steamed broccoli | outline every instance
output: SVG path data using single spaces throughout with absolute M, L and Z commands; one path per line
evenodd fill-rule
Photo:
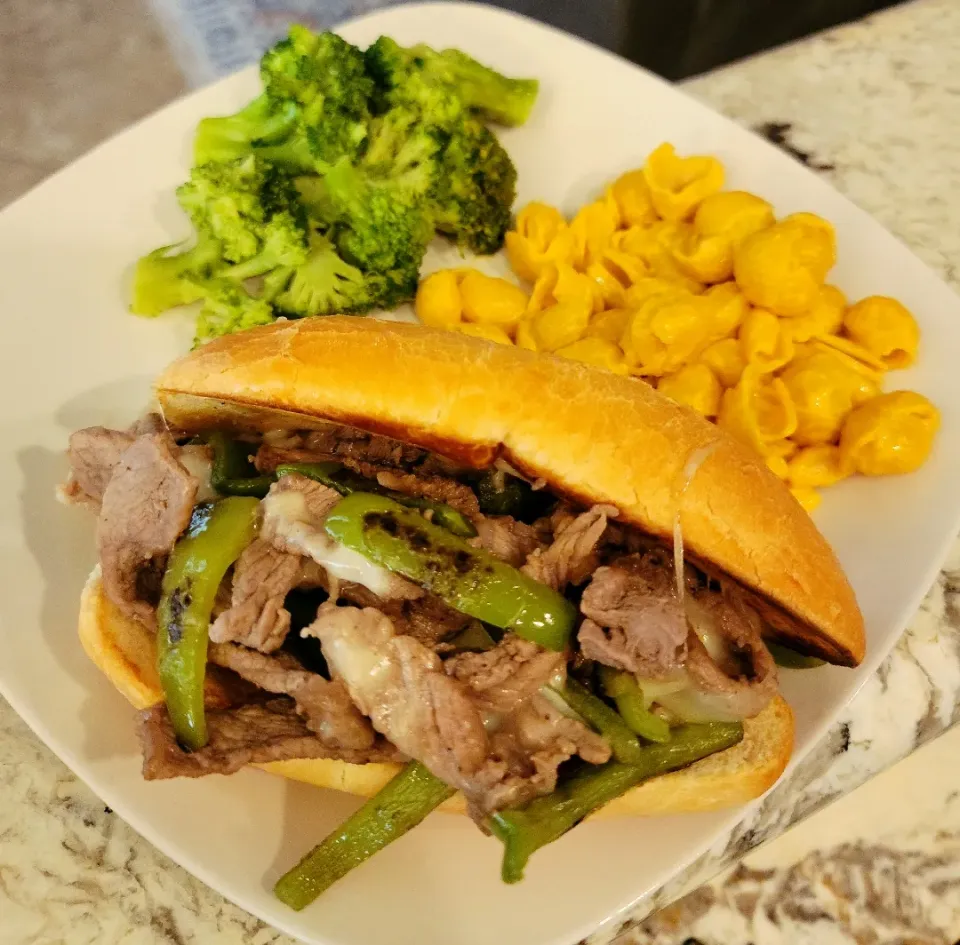
M 436 186 L 430 194 L 436 228 L 476 254 L 491 254 L 500 249 L 511 221 L 511 210 L 516 194 L 516 169 L 508 154 L 495 137 L 480 121 L 466 117 L 451 135 L 443 152 Z
M 265 93 L 275 99 L 294 100 L 308 110 L 320 109 L 314 117 L 318 118 L 334 109 L 348 116 L 364 119 L 369 115 L 368 104 L 373 91 L 373 80 L 367 75 L 364 52 L 332 32 L 314 33 L 305 27 L 293 24 L 287 38 L 277 43 L 262 56 L 260 68 Z
M 426 141 L 436 145 L 430 200 L 436 229 L 452 237 L 460 245 L 481 254 L 499 250 L 510 221 L 516 186 L 516 168 L 494 135 L 483 125 L 480 116 L 513 124 L 525 121 L 537 93 L 537 82 L 508 79 L 454 49 L 437 52 L 423 45 L 406 49 L 383 36 L 367 50 L 367 66 L 378 82 L 379 108 L 386 110 L 378 121 L 402 126 L 405 134 L 414 136 L 422 152 Z M 365 160 L 370 160 L 377 141 L 371 136 Z
M 191 172 L 190 180 L 177 189 L 178 200 L 198 230 L 210 233 L 223 244 L 223 255 L 226 260 L 237 263 L 251 259 L 259 253 L 266 234 L 266 227 L 277 214 L 287 214 L 289 226 L 305 229 L 305 220 L 295 186 L 287 175 L 257 157 L 250 156 L 235 161 L 197 166 Z
M 313 157 L 305 137 L 300 130 L 300 109 L 295 102 L 274 99 L 266 94 L 262 94 L 232 116 L 203 118 L 198 125 L 194 142 L 194 165 L 202 165 L 213 162 L 227 162 L 249 155 L 255 151 L 286 166 L 291 165 L 296 169 L 313 169 Z
M 194 163 L 229 160 L 253 153 L 295 172 L 310 173 L 329 165 L 343 157 L 357 156 L 365 140 L 373 82 L 366 74 L 363 52 L 332 33 L 315 34 L 302 26 L 293 25 L 288 36 L 265 53 L 260 63 L 264 93 L 236 115 L 203 119 L 198 127 L 194 145 Z
M 333 240 L 341 254 L 364 271 L 385 274 L 399 285 L 410 284 L 415 292 L 420 263 L 435 229 L 425 198 L 426 188 L 417 167 L 404 176 L 379 177 L 342 160 L 324 176 L 323 182 L 333 213 Z
M 508 79 L 455 50 L 435 51 L 423 45 L 406 49 L 383 37 L 364 53 L 337 36 L 296 26 L 261 59 L 262 94 L 235 115 L 201 120 L 196 134 L 194 170 L 176 194 L 198 234 L 192 248 L 176 253 L 173 246 L 159 249 L 138 261 L 131 309 L 149 315 L 194 301 L 203 301 L 196 342 L 275 319 L 280 314 L 296 317 L 390 309 L 415 296 L 421 262 L 430 239 L 437 230 L 477 253 L 490 253 L 501 247 L 515 194 L 516 169 L 484 120 L 515 124 L 525 120 L 537 93 L 537 82 Z
M 382 179 L 391 179 L 420 194 L 426 194 L 434 185 L 440 169 L 439 159 L 449 137 L 446 132 L 432 124 L 424 121 L 417 112 L 403 108 L 396 108 L 372 120 L 367 147 L 359 163 L 364 173 L 374 175 Z
M 135 314 L 146 316 L 156 316 L 169 309 L 196 301 L 203 295 L 196 282 L 207 279 L 215 268 L 222 264 L 222 244 L 205 231 L 201 230 L 195 245 L 190 249 L 171 255 L 171 251 L 178 246 L 163 246 L 142 257 L 137 263 L 134 274 L 131 304 L 131 311 Z
M 311 236 L 309 254 L 305 262 L 290 275 L 289 283 L 283 291 L 273 297 L 274 304 L 280 311 L 293 317 L 301 317 L 339 313 L 345 314 L 363 312 L 382 305 L 384 301 L 382 281 L 379 277 L 371 278 L 341 258 L 328 238 L 316 233 Z
M 271 305 L 267 301 L 251 296 L 242 286 L 230 280 L 215 278 L 196 283 L 199 295 L 204 301 L 196 325 L 194 347 L 219 336 L 259 325 L 269 324 L 276 319 Z
M 367 69 L 376 80 L 382 108 L 403 104 L 414 104 L 434 119 L 443 123 L 455 117 L 460 104 L 484 119 L 511 126 L 523 124 L 528 118 L 538 93 L 539 83 L 535 80 L 511 79 L 481 64 L 459 50 L 449 49 L 438 52 L 423 44 L 405 48 L 383 35 L 366 52 Z
M 255 255 L 220 271 L 222 275 L 237 280 L 241 280 L 264 275 L 278 268 L 293 268 L 303 263 L 307 255 L 308 233 L 302 221 L 291 211 L 284 211 L 274 214 L 260 230 L 260 245 Z
M 291 270 L 306 260 L 308 236 L 306 217 L 291 179 L 253 156 L 223 164 L 210 164 L 194 168 L 190 180 L 177 190 L 178 198 L 194 224 L 198 237 L 194 248 L 172 256 L 166 246 L 140 259 L 135 273 L 132 309 L 136 314 L 155 315 L 167 309 L 202 299 L 207 299 L 205 323 L 221 325 L 250 321 L 253 297 L 240 285 L 234 293 L 228 286 L 260 275 L 268 278 L 275 269 Z M 225 311 L 243 308 L 243 314 L 226 318 Z M 256 318 L 264 318 L 260 307 Z

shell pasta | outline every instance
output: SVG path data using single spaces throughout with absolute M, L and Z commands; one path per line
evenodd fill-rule
M 916 362 L 921 334 L 913 314 L 897 300 L 875 295 L 852 302 L 827 279 L 837 259 L 837 237 L 830 222 L 812 213 L 795 213 L 778 220 L 769 202 L 747 191 L 723 190 L 725 168 L 715 156 L 680 156 L 670 143 L 655 148 L 642 167 L 625 172 L 569 220 L 556 208 L 536 201 L 521 209 L 506 239 L 506 256 L 518 280 L 491 277 L 467 268 L 442 270 L 421 281 L 415 310 L 422 323 L 581 361 L 644 382 L 716 423 L 756 449 L 808 511 L 820 504 L 820 490 L 855 474 L 874 476 L 913 472 L 927 461 L 940 423 L 938 409 L 919 393 L 900 390 L 884 393 L 888 373 Z

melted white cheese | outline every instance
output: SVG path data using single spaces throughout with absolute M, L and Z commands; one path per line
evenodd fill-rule
M 323 567 L 332 578 L 362 585 L 376 594 L 385 596 L 395 579 L 390 571 L 370 561 L 361 554 L 338 543 L 328 536 L 309 514 L 304 496 L 296 491 L 275 492 L 264 499 L 265 515 L 276 516 L 278 533 L 282 534 L 288 543 Z

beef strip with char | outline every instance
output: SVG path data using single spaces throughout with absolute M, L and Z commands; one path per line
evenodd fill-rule
M 426 459 L 429 454 L 425 450 L 379 435 L 367 433 L 348 426 L 330 424 L 321 429 L 279 439 L 266 439 L 256 454 L 255 465 L 262 472 L 272 471 L 279 465 L 290 463 L 336 461 L 369 478 L 375 478 L 378 470 L 385 468 L 407 469 Z
M 482 518 L 477 497 L 469 487 L 452 479 L 435 476 L 426 477 L 421 474 L 405 473 L 392 470 L 385 470 L 377 473 L 376 479 L 379 485 L 386 489 L 412 496 L 427 498 L 450 506 L 474 521 L 478 521 Z
M 372 464 L 402 468 L 411 466 L 426 458 L 427 450 L 381 435 L 369 433 L 349 426 L 332 424 L 324 428 L 306 433 L 304 445 L 306 449 L 327 453 L 331 456 L 346 457 Z
M 549 542 L 548 534 L 540 524 L 528 525 L 509 516 L 484 517 L 476 523 L 477 537 L 470 540 L 472 544 L 481 547 L 514 567 L 521 567 L 527 559 L 537 551 L 545 550 Z
M 199 777 L 211 774 L 233 774 L 248 764 L 297 759 L 330 758 L 358 764 L 403 760 L 402 756 L 388 743 L 381 739 L 370 748 L 359 750 L 332 747 L 307 728 L 292 699 L 283 697 L 227 709 L 207 711 L 206 718 L 209 741 L 202 749 L 186 752 L 179 746 L 165 705 L 159 704 L 142 712 L 140 733 L 143 750 L 143 776 L 147 781 L 178 777 Z
M 451 608 L 439 598 L 431 594 L 425 594 L 421 598 L 410 601 L 390 601 L 375 605 L 391 618 L 398 633 L 409 635 L 421 643 L 439 653 L 444 652 L 450 648 L 448 641 L 473 622 L 473 618 Z
M 209 648 L 210 661 L 233 672 L 267 692 L 292 697 L 308 728 L 334 749 L 364 750 L 373 746 L 376 736 L 369 722 L 351 701 L 346 689 L 340 681 L 327 679 L 305 669 L 290 654 L 280 653 L 270 656 L 233 644 L 214 643 Z
M 645 678 L 664 677 L 681 667 L 685 659 L 688 624 L 684 608 L 677 596 L 672 567 L 666 565 L 663 552 L 623 556 L 610 566 L 598 568 L 583 593 L 580 608 L 586 618 L 580 626 L 578 640 L 584 657 Z
M 105 593 L 125 613 L 149 625 L 155 622 L 154 602 L 143 598 L 143 583 L 138 579 L 160 558 L 169 554 L 179 536 L 188 526 L 200 483 L 178 461 L 174 442 L 167 435 L 146 435 L 139 438 L 123 453 L 105 490 L 97 530 L 97 541 Z
M 322 605 L 317 620 L 303 632 L 319 637 L 328 662 L 347 687 L 354 702 L 369 716 L 375 728 L 405 753 L 419 760 L 447 783 L 463 791 L 479 823 L 491 811 L 554 789 L 558 765 L 576 754 L 594 763 L 609 759 L 609 748 L 603 740 L 578 722 L 558 713 L 538 690 L 563 667 L 562 656 L 542 652 L 510 637 L 495 656 L 476 661 L 453 662 L 449 674 L 438 656 L 409 636 L 398 635 L 392 621 L 378 610 Z M 518 674 L 520 683 L 510 684 L 512 674 Z M 508 704 L 512 707 L 500 712 L 497 707 Z
M 597 548 L 606 530 L 609 519 L 619 514 L 614 506 L 598 505 L 574 517 L 563 511 L 554 515 L 554 540 L 547 549 L 534 551 L 528 558 L 522 569 L 530 577 L 557 590 L 563 590 L 567 585 L 579 585 L 594 571 L 598 563 Z
M 320 567 L 309 558 L 279 550 L 265 540 L 258 538 L 248 545 L 236 563 L 233 576 L 230 606 L 216 617 L 209 631 L 211 641 L 222 643 L 236 642 L 264 653 L 272 653 L 282 645 L 290 629 L 290 614 L 284 607 L 285 597 L 295 588 L 324 586 L 325 578 Z

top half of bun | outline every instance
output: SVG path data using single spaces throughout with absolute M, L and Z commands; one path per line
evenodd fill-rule
M 169 424 L 186 430 L 308 428 L 333 420 L 394 437 L 482 468 L 501 457 L 525 475 L 544 479 L 555 491 L 581 503 L 610 503 L 621 511 L 621 520 L 671 542 L 678 514 L 687 556 L 732 577 L 753 593 L 778 636 L 802 650 L 846 666 L 860 662 L 865 648 L 863 621 L 854 594 L 831 548 L 790 492 L 757 455 L 690 410 L 677 405 L 640 380 L 618 376 L 576 362 L 415 325 L 349 317 L 331 317 L 273 324 L 217 339 L 173 363 L 157 381 L 156 394 Z

